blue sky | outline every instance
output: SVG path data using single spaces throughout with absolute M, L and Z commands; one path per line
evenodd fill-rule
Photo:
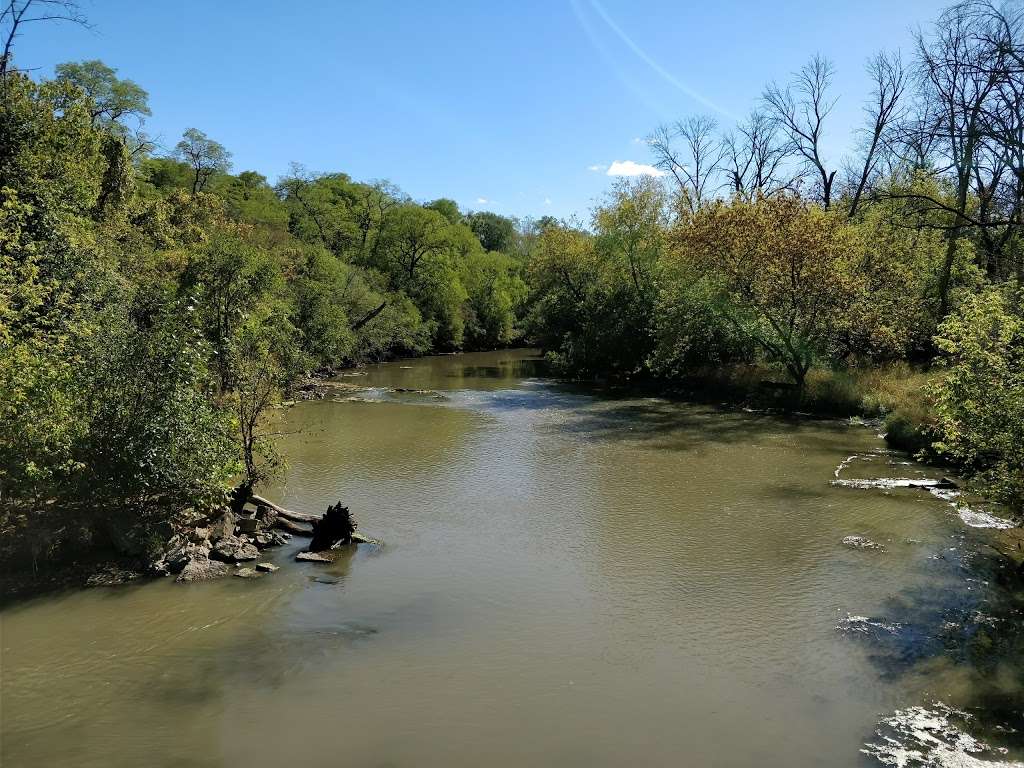
M 189 0 L 84 0 L 81 6 L 94 26 L 92 32 L 67 25 L 28 27 L 16 50 L 18 64 L 50 77 L 57 62 L 99 58 L 148 90 L 153 116 L 146 127 L 169 148 L 186 128 L 198 127 L 234 153 L 234 170 L 256 169 L 273 180 L 295 160 L 315 171 L 343 171 L 360 180 L 386 178 L 420 201 L 451 196 L 465 209 L 487 209 L 510 215 L 582 215 L 612 182 L 604 169 L 616 161 L 651 162 L 642 138 L 660 123 L 695 113 L 711 113 L 724 124 L 749 111 L 768 79 L 782 80 L 819 50 L 836 64 L 835 94 L 841 97 L 826 141 L 836 162 L 847 151 L 869 87 L 862 68 L 867 57 L 881 48 L 909 48 L 911 28 L 931 22 L 945 3 L 871 0 L 855 2 L 682 2 L 678 0 L 560 0 L 393 2 Z

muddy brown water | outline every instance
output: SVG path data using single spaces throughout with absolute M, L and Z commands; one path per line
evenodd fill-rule
M 260 579 L 181 585 L 166 581 L 45 597 L 8 607 L 2 614 L 1 762 L 3 766 L 622 766 L 856 766 L 878 764 L 859 750 L 897 709 L 941 703 L 971 712 L 982 701 L 1019 702 L 1020 674 L 1016 659 L 971 651 L 981 629 L 1007 619 L 987 616 L 1000 591 L 981 561 L 987 531 L 968 527 L 949 502 L 920 489 L 839 487 L 831 483 L 841 462 L 843 477 L 936 477 L 935 473 L 886 451 L 876 429 L 837 421 L 785 420 L 774 416 L 642 397 L 612 398 L 569 388 L 545 377 L 534 352 L 518 350 L 392 362 L 339 378 L 328 399 L 282 410 L 288 472 L 265 494 L 291 508 L 317 512 L 339 499 L 350 505 L 362 531 L 385 541 L 327 566 L 292 562 L 298 542 L 271 555 L 282 570 Z M 1011 739 L 1009 752 L 977 755 L 991 761 L 1021 759 Z M 863 536 L 884 550 L 842 544 L 847 536 Z

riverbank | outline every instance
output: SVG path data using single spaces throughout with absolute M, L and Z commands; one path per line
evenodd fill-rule
M 171 768 L 201 753 L 215 764 L 329 763 L 341 753 L 355 764 L 544 765 L 555 756 L 567 765 L 674 764 L 681 754 L 695 764 L 862 767 L 864 744 L 888 746 L 889 722 L 912 707 L 969 713 L 959 731 L 992 746 L 977 759 L 1022 759 L 1016 735 L 1001 731 L 1018 700 L 1010 682 L 1019 666 L 1017 582 L 987 544 L 999 531 L 970 527 L 949 502 L 928 490 L 943 474 L 885 447 L 877 432 L 843 419 L 798 417 L 571 386 L 547 378 L 535 354 L 513 351 L 411 359 L 367 367 L 341 380 L 365 391 L 296 405 L 278 412 L 285 472 L 259 494 L 287 509 L 318 512 L 342 498 L 385 547 L 347 547 L 331 562 L 293 563 L 307 540 L 293 541 L 264 556 L 281 570 L 257 579 L 228 578 L 184 585 L 167 578 L 108 589 L 74 590 L 20 603 L 4 610 L 4 764 Z M 914 486 L 879 487 L 862 480 L 912 478 Z M 898 733 L 896 748 L 919 748 Z

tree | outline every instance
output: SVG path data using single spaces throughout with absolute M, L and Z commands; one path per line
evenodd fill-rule
M 762 98 L 771 118 L 788 138 L 791 151 L 802 158 L 805 164 L 817 175 L 821 202 L 826 210 L 830 208 L 836 171 L 828 169 L 822 150 L 822 141 L 824 125 L 836 102 L 828 94 L 834 72 L 832 64 L 823 56 L 816 55 L 794 75 L 793 81 L 783 89 L 773 82 L 765 90 Z
M 734 193 L 748 198 L 758 195 L 769 195 L 794 186 L 795 179 L 785 179 L 780 176 L 785 161 L 789 155 L 789 150 L 785 144 L 779 141 L 777 126 L 763 111 L 754 110 L 747 119 L 738 125 L 735 132 L 727 132 L 722 139 L 722 166 L 728 178 L 729 186 Z
M 751 201 L 715 202 L 675 228 L 671 236 L 675 259 L 690 268 L 687 273 L 719 281 L 726 295 L 720 305 L 725 308 L 727 320 L 766 352 L 770 358 L 781 361 L 802 396 L 806 375 L 817 355 L 825 350 L 837 318 L 858 291 L 852 268 L 858 254 L 853 232 L 833 215 L 792 195 L 778 195 Z
M 898 54 L 889 55 L 880 52 L 869 61 L 867 69 L 874 83 L 872 98 L 865 110 L 868 120 L 867 138 L 861 172 L 856 184 L 849 210 L 849 217 L 853 218 L 857 212 L 863 195 L 870 179 L 875 172 L 881 154 L 890 139 L 887 135 L 900 118 L 899 110 L 908 79 Z
M 406 204 L 395 210 L 391 234 L 398 271 L 393 276 L 398 285 L 410 283 L 415 278 L 417 270 L 425 260 L 443 253 L 452 243 L 452 234 L 449 221 L 438 211 L 413 204 Z
M 714 188 L 715 179 L 725 151 L 716 136 L 717 122 L 708 116 L 693 116 L 669 126 L 661 125 L 647 141 L 655 157 L 657 166 L 675 178 L 682 200 L 691 213 L 701 207 Z
M 90 111 L 92 123 L 103 122 L 120 124 L 123 119 L 131 117 L 141 124 L 145 117 L 152 115 L 148 105 L 148 93 L 132 80 L 123 80 L 116 77 L 116 70 L 97 60 L 61 63 L 56 68 L 57 80 L 69 83 L 81 89 L 94 105 Z
M 488 211 L 480 211 L 468 214 L 466 218 L 468 225 L 479 240 L 482 247 L 485 251 L 498 251 L 508 253 L 514 248 L 516 235 L 516 225 L 513 220 Z
M 947 234 L 947 248 L 939 282 L 940 314 L 945 315 L 950 307 L 950 287 L 959 240 L 967 231 L 1003 230 L 1007 242 L 1014 232 L 1021 200 L 1019 179 L 1011 179 L 1011 203 L 1000 212 L 992 206 L 1007 169 L 998 138 L 989 131 L 991 117 L 998 111 L 1001 86 L 1009 86 L 1005 92 L 1024 91 L 1013 85 L 1021 79 L 1022 70 L 1018 62 L 1022 19 L 1019 9 L 1006 13 L 986 0 L 965 0 L 943 11 L 931 35 L 919 31 L 916 38 L 917 80 L 920 93 L 916 116 L 905 125 L 903 143 L 919 154 L 926 150 L 936 173 L 951 180 L 956 198 L 951 204 L 932 196 L 910 193 L 907 198 L 916 200 L 924 209 L 948 212 L 953 221 L 942 225 Z M 972 191 L 976 193 L 980 207 L 973 211 Z M 1021 115 L 1019 102 L 1012 107 Z
M 943 374 L 932 390 L 938 418 L 936 449 L 953 458 L 968 472 L 984 482 L 986 492 L 1018 509 L 1024 509 L 1024 293 L 1019 288 L 1007 290 L 991 289 L 968 298 L 941 326 L 936 342 L 945 357 Z
M 209 138 L 201 131 L 194 128 L 186 130 L 181 141 L 175 146 L 174 157 L 190 166 L 193 172 L 192 185 L 192 194 L 202 191 L 213 176 L 219 173 L 226 173 L 230 168 L 230 153 L 219 143 Z
M 67 22 L 83 26 L 88 26 L 86 19 L 78 7 L 78 3 L 73 0 L 5 0 L 0 6 L 0 39 L 4 43 L 0 55 L 0 82 L 6 82 L 7 75 L 14 71 L 12 66 L 14 42 L 26 24 L 37 22 Z

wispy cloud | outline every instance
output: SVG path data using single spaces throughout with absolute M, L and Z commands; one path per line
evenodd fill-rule
M 616 160 L 607 168 L 606 175 L 611 176 L 627 176 L 631 177 L 640 176 L 649 176 L 658 177 L 666 175 L 664 171 L 652 165 L 640 163 L 630 160 L 622 161 Z
M 481 205 L 490 203 L 491 201 L 488 199 L 484 197 L 478 197 L 476 200 L 477 204 L 481 204 Z
M 551 198 L 547 197 L 544 200 L 544 205 L 548 206 L 552 204 Z
M 590 0 L 591 7 L 605 23 L 634 54 L 643 61 L 663 79 L 698 103 L 721 114 L 734 120 L 738 118 L 728 110 L 710 99 L 680 80 L 668 71 L 644 50 L 618 26 L 598 0 Z
M 588 170 L 594 172 L 601 172 L 606 170 L 608 166 L 600 164 L 596 164 L 588 166 Z

